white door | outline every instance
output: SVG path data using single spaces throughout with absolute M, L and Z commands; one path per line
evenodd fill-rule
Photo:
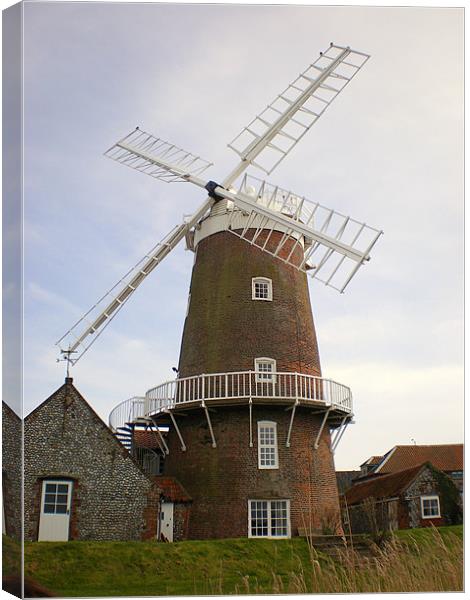
M 63 481 L 45 480 L 42 487 L 41 506 L 38 541 L 68 541 L 69 537 L 69 526 L 72 490 L 72 481 Z
M 160 534 L 164 536 L 168 542 L 173 542 L 173 522 L 174 504 L 171 502 L 162 502 L 160 515 L 161 523 Z

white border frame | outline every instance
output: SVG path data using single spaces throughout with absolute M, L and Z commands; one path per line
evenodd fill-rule
M 257 539 L 289 539 L 292 537 L 291 532 L 291 526 L 290 499 L 282 498 L 249 498 L 248 501 L 248 538 Z M 251 502 L 268 502 L 268 532 L 271 528 L 270 522 L 271 512 L 271 502 L 276 502 L 274 501 L 286 502 L 287 516 L 287 536 L 271 536 L 273 535 L 262 536 L 252 535 L 251 530 Z
M 257 436 L 258 458 L 258 469 L 263 470 L 268 470 L 279 469 L 278 441 L 277 427 L 277 423 L 273 421 L 264 420 L 260 421 L 257 421 Z M 275 465 L 261 465 L 261 456 L 260 433 L 260 426 L 268 426 L 273 427 L 274 431 L 275 442 L 274 446 L 275 452 Z M 272 447 L 266 445 L 263 447 Z
M 272 280 L 269 278 L 258 276 L 252 278 L 252 300 L 261 301 L 273 301 L 273 287 Z M 255 283 L 268 283 L 268 298 L 259 298 L 255 296 Z
M 421 518 L 424 519 L 432 519 L 439 518 L 441 517 L 440 504 L 440 499 L 438 495 L 422 495 L 424 496 L 420 496 L 421 514 Z M 435 500 L 433 499 L 437 500 L 438 515 L 424 515 L 424 500 Z
M 276 384 L 276 378 L 277 364 L 275 359 L 268 357 L 258 357 L 254 359 L 255 377 L 255 383 Z M 264 377 L 269 373 L 260 371 L 259 372 L 258 367 L 259 363 L 270 363 L 273 367 L 270 378 Z

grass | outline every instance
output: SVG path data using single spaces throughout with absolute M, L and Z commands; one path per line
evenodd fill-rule
M 4 575 L 19 575 L 21 571 L 21 550 L 20 545 L 10 538 L 4 535 L 2 537 L 2 570 Z
M 138 596 L 278 593 L 379 592 L 423 591 L 454 591 L 463 589 L 463 526 L 436 529 L 421 529 L 400 531 L 372 558 L 362 558 L 350 551 L 344 551 L 334 560 L 317 552 L 302 538 L 287 540 L 255 540 L 247 539 L 192 541 L 170 544 L 160 544 L 152 542 L 111 542 L 25 543 L 25 573 L 60 596 Z

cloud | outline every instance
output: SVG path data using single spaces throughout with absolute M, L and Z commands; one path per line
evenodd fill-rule
M 217 163 L 207 175 L 220 180 L 237 159 L 224 145 L 328 45 L 333 31 L 335 41 L 372 53 L 371 59 L 273 175 L 271 181 L 386 231 L 374 250 L 371 262 L 359 272 L 343 297 L 315 282 L 310 286 L 324 372 L 352 387 L 357 407 L 357 424 L 346 433 L 336 454 L 339 463 L 387 450 L 402 436 L 444 438 L 457 432 L 461 421 L 462 303 L 463 194 L 462 159 L 462 10 L 370 7 L 247 6 L 71 3 L 26 3 L 25 8 L 25 281 L 26 399 L 29 407 L 45 398 L 63 379 L 63 364 L 56 364 L 51 339 L 65 330 L 163 236 L 204 200 L 201 191 L 188 185 L 167 185 L 103 158 L 102 151 L 137 125 Z M 181 244 L 142 286 L 104 335 L 75 367 L 76 382 L 103 417 L 117 403 L 167 378 L 177 358 L 186 304 L 192 258 Z

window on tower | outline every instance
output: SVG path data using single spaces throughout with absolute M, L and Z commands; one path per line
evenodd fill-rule
M 259 300 L 272 301 L 272 280 L 268 278 L 262 277 L 256 277 L 252 279 L 252 300 Z
M 264 357 L 260 357 L 255 359 L 256 383 L 268 383 L 272 384 L 276 382 L 276 361 L 273 359 Z
M 271 537 L 275 538 L 282 537 L 290 537 L 290 504 L 289 500 L 249 500 L 248 514 L 249 520 L 249 537 Z
M 277 425 L 275 422 L 267 421 L 258 421 L 258 465 L 259 469 L 278 469 L 277 429 Z

